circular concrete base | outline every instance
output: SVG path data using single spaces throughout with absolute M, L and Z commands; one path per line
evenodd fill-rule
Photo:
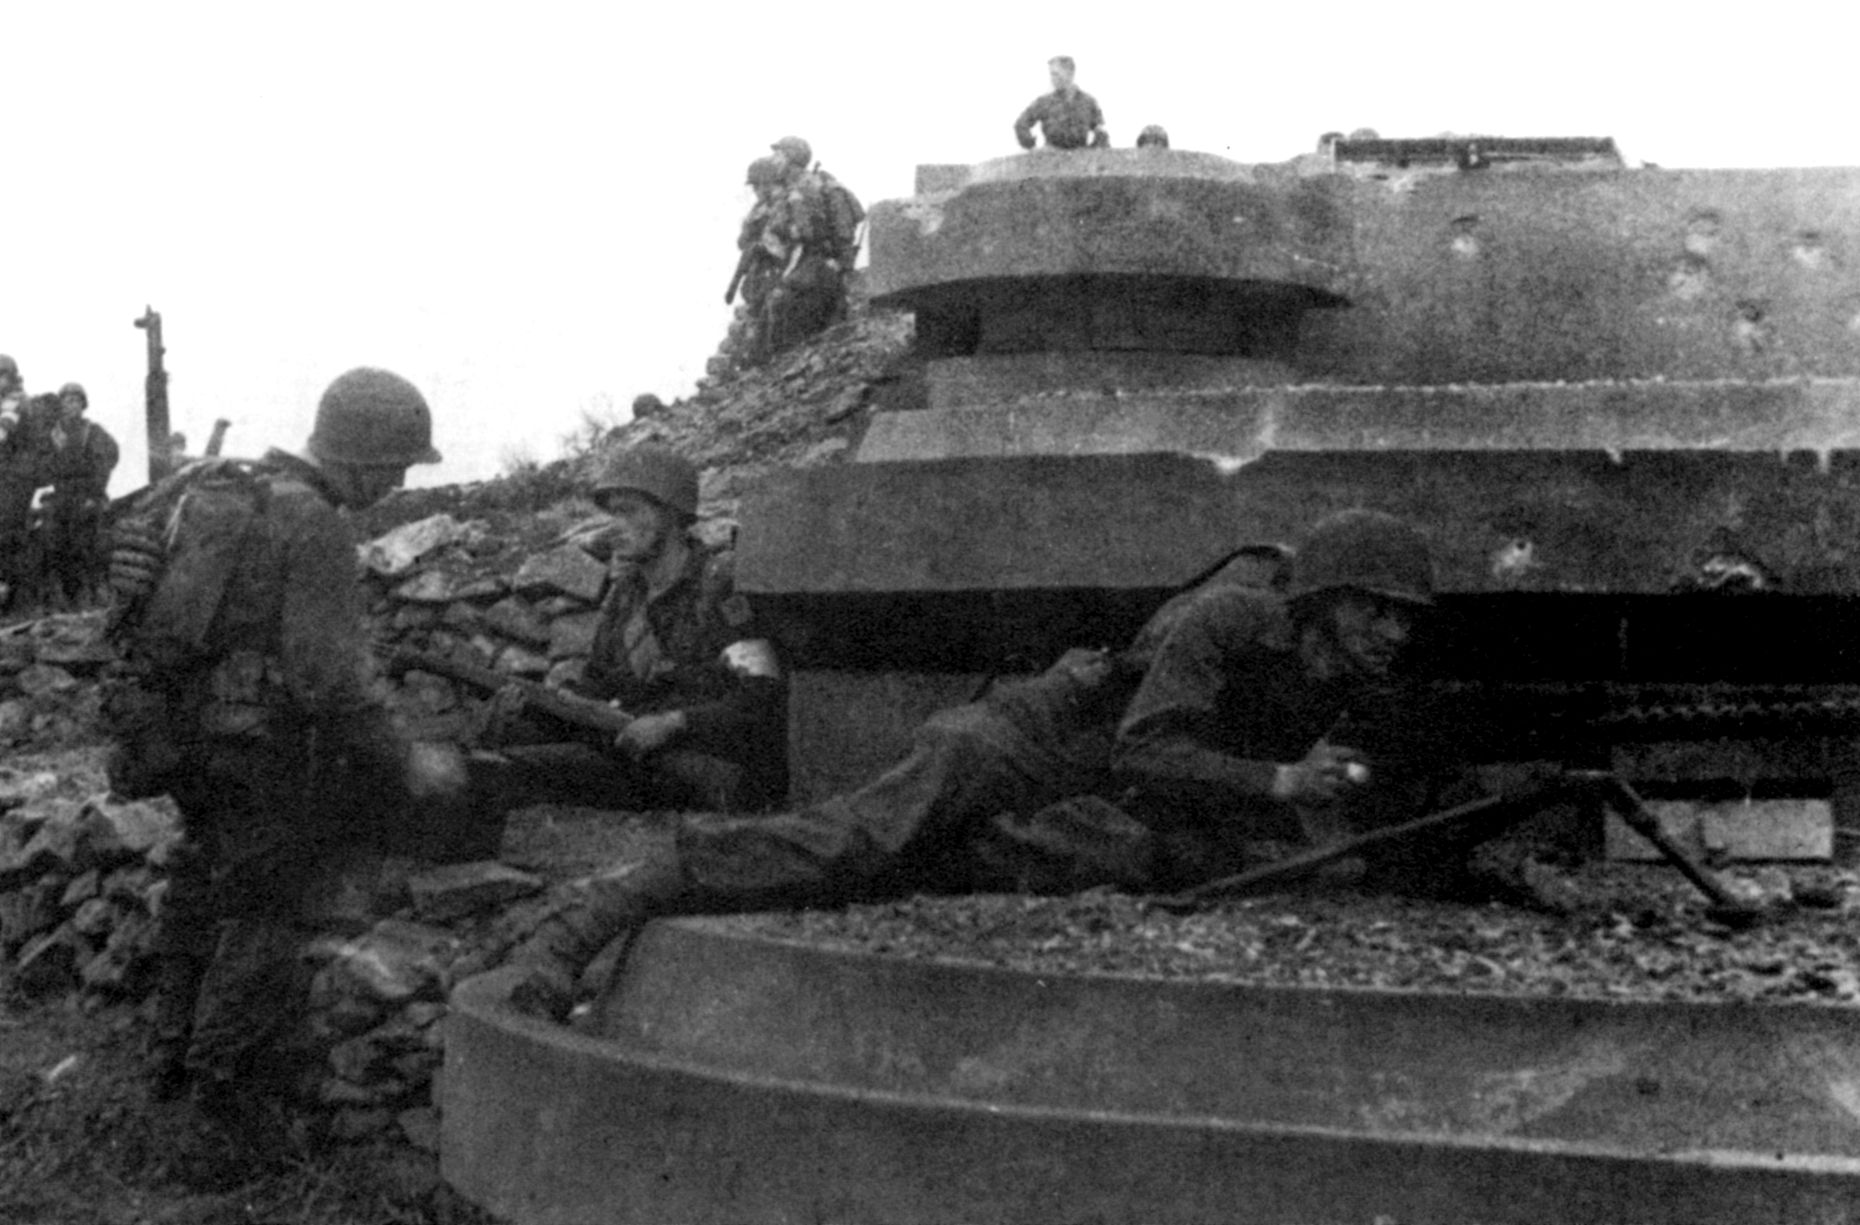
M 492 973 L 455 991 L 442 1088 L 444 1174 L 460 1192 L 519 1225 L 577 1222 L 1354 1222 L 1833 1221 L 1860 1217 L 1860 1020 L 1845 1009 L 1637 1003 L 1268 988 L 1097 977 L 1038 976 L 969 965 L 904 961 L 751 938 L 721 920 L 688 920 L 649 927 L 582 1031 L 530 1020 L 507 1007 L 508 979 Z

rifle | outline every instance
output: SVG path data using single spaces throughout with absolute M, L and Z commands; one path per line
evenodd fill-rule
M 169 472 L 172 466 L 172 450 L 167 389 L 168 376 L 164 364 L 165 349 L 162 341 L 161 316 L 151 307 L 145 306 L 145 314 L 133 324 L 147 333 L 147 373 L 145 381 L 146 426 L 148 434 L 149 481 L 152 485 Z
M 740 285 L 745 278 L 759 249 L 754 243 L 743 249 L 726 291 L 724 300 L 727 305 L 733 304 Z
M 1599 799 L 1620 814 L 1629 827 L 1653 844 L 1710 901 L 1709 916 L 1728 926 L 1749 926 L 1762 917 L 1762 909 L 1737 897 L 1665 833 L 1655 817 L 1626 782 L 1607 772 L 1567 771 L 1556 777 L 1349 838 L 1150 901 L 1151 906 L 1170 911 L 1189 911 L 1212 899 L 1272 892 L 1310 877 L 1326 865 L 1418 838 L 1481 842 L 1497 836 L 1510 826 L 1556 802 L 1585 796 Z
M 423 670 L 455 680 L 485 692 L 496 692 L 513 686 L 523 695 L 526 708 L 561 722 L 601 732 L 611 737 L 620 733 L 633 721 L 633 716 L 615 706 L 592 699 L 575 696 L 537 682 L 525 680 L 457 658 L 407 647 L 376 643 L 374 649 L 392 676 L 411 670 Z

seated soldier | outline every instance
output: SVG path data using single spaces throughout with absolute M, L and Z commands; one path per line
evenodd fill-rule
M 614 704 L 635 717 L 613 742 L 559 740 L 563 729 L 523 717 L 521 692 L 515 686 L 497 696 L 488 741 L 503 746 L 497 759 L 479 763 L 500 807 L 550 800 L 614 809 L 692 809 L 725 812 L 763 811 L 780 803 L 786 794 L 786 692 L 774 646 L 754 625 L 747 602 L 733 591 L 731 552 L 709 550 L 691 532 L 698 505 L 698 475 L 688 460 L 650 443 L 614 454 L 591 492 L 613 519 L 598 546 L 610 550 L 610 577 L 590 658 L 574 692 Z

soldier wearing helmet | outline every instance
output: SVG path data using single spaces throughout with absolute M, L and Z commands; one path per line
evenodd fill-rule
M 633 871 L 601 875 L 563 888 L 555 914 L 513 956 L 514 1000 L 530 1010 L 559 1016 L 567 1009 L 581 967 L 624 931 L 657 915 L 730 912 L 964 889 L 1058 893 L 1104 884 L 1143 889 L 1152 869 L 1154 840 L 1149 830 L 1110 801 L 1121 789 L 1110 768 L 1113 728 L 1156 648 L 1201 601 L 1233 585 L 1269 593 L 1283 588 L 1285 555 L 1275 546 L 1251 546 L 1162 607 L 1124 652 L 1074 648 L 1038 676 L 994 686 L 981 700 L 936 713 L 917 730 L 909 755 L 860 788 L 793 813 L 767 818 L 695 818 L 679 823 L 672 845 L 654 849 Z
M 1297 556 L 1290 587 L 1284 597 L 1234 588 L 1214 593 L 1186 613 L 1161 644 L 1118 729 L 1115 757 L 1119 773 L 1134 789 L 1133 808 L 1159 835 L 1162 875 L 1174 884 L 1202 880 L 1246 867 L 1262 846 L 1296 844 L 1337 828 L 1328 814 L 1374 778 L 1380 767 L 1363 748 L 1340 737 L 1346 714 L 1358 719 L 1379 701 L 1434 594 L 1428 545 L 1410 525 L 1380 512 L 1357 510 L 1333 516 L 1319 524 Z
M 692 532 L 698 509 L 698 473 L 688 461 L 665 447 L 645 443 L 604 456 L 590 493 L 612 520 L 593 546 L 609 558 L 609 581 L 589 659 L 574 689 L 583 695 L 614 703 L 635 717 L 611 744 L 561 743 L 561 729 L 521 717 L 517 690 L 500 695 L 489 739 L 506 747 L 508 804 L 543 796 L 610 809 L 756 811 L 778 804 L 786 793 L 786 691 L 774 645 L 757 626 L 746 600 L 734 592 L 730 551 L 708 549 Z
M 833 321 L 844 302 L 844 266 L 847 244 L 835 227 L 825 181 L 783 153 L 772 153 L 751 162 L 746 178 L 757 197 L 738 234 L 739 264 L 726 301 L 732 300 L 737 285 L 742 287 L 748 330 L 748 364 L 756 364 L 816 333 Z
M 119 458 L 118 444 L 105 428 L 85 417 L 89 398 L 81 384 L 70 382 L 59 389 L 57 414 L 49 429 L 42 478 L 52 486 L 44 506 L 44 552 L 50 599 L 69 605 L 86 601 L 103 578 L 102 525 L 109 480 Z
M 115 739 L 108 765 L 113 790 L 128 797 L 170 794 L 182 816 L 183 840 L 169 864 L 169 886 L 158 929 L 154 1076 L 161 1096 L 191 1091 L 200 1110 L 242 1116 L 251 1096 L 275 1089 L 274 1041 L 299 1014 L 300 910 L 321 866 L 334 855 L 378 844 L 397 801 L 462 790 L 465 775 L 459 756 L 409 742 L 374 693 L 352 537 L 339 509 L 366 507 L 400 484 L 409 465 L 436 461 L 428 405 L 412 383 L 386 370 L 363 368 L 343 373 L 324 390 L 303 455 L 273 450 L 257 461 L 198 460 L 144 492 L 125 511 L 114 533 L 109 582 L 118 602 L 112 625 L 125 661 L 105 700 L 105 721 Z

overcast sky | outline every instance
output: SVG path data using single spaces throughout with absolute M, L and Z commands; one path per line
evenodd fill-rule
M 1306 5 L 898 3 L 707 4 L 527 3 L 59 3 L 6 0 L 4 240 L 0 340 L 36 393 L 74 379 L 89 386 L 93 414 L 126 444 L 117 492 L 143 480 L 142 335 L 130 325 L 147 303 L 165 317 L 174 423 L 199 447 L 217 416 L 231 418 L 230 454 L 302 443 L 321 387 L 348 366 L 383 365 L 414 379 L 433 404 L 444 465 L 414 471 L 423 484 L 493 476 L 512 455 L 549 459 L 585 413 L 622 416 L 635 393 L 688 394 L 722 333 L 745 164 L 789 131 L 810 138 L 820 160 L 869 202 L 908 195 L 917 162 L 973 162 L 1014 152 L 1010 121 L 1046 85 L 1045 58 L 1071 53 L 1121 147 L 1146 123 L 1164 123 L 1177 147 L 1272 162 L 1309 150 L 1320 131 L 1371 126 L 1383 134 L 1615 135 L 1626 157 L 1669 167 L 1855 165 L 1855 6 L 1790 0 L 1752 6 L 1617 3 L 1315 3 Z

